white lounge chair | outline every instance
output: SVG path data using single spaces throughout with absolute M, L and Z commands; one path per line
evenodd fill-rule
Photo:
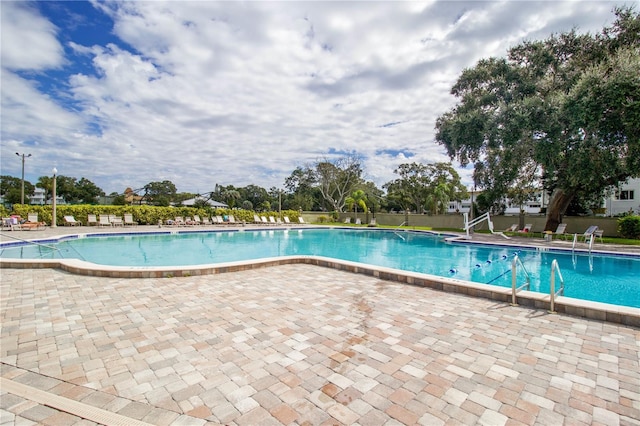
M 277 224 L 274 217 L 273 216 L 269 216 L 269 224 L 271 225 L 275 225 Z
M 284 219 L 284 223 L 287 224 L 291 224 L 290 220 L 288 216 L 284 216 L 283 219 Z
M 362 223 L 360 218 L 357 218 L 355 222 L 356 225 L 361 225 Z
M 98 224 L 98 220 L 96 215 L 94 214 L 88 214 L 87 225 L 88 226 L 95 225 L 97 226 Z
M 124 214 L 124 225 L 127 226 L 137 226 L 138 224 L 138 222 L 134 221 L 133 218 L 132 214 Z
M 114 215 L 109 215 L 109 220 L 114 227 L 119 226 L 125 227 L 124 226 L 124 224 L 122 218 Z
M 566 236 L 566 230 L 567 224 L 565 223 L 560 223 L 557 228 L 555 232 L 554 231 L 553 236 L 558 236 L 556 237 L 562 236 L 564 240 Z
M 348 217 L 344 220 L 344 224 L 349 224 L 351 223 L 351 219 L 352 218 Z
M 108 215 L 99 215 L 99 220 L 98 225 L 99 227 L 108 226 L 112 226 L 112 224 L 110 220 Z
M 306 224 L 306 223 L 303 218 L 303 217 L 300 216 L 298 219 L 300 224 Z
M 596 231 L 598 230 L 598 226 L 597 225 L 593 225 L 593 226 L 588 227 L 586 231 L 582 234 L 583 241 L 585 241 L 586 243 L 587 238 L 591 238 Z
M 64 222 L 65 226 L 80 226 L 83 224 L 79 221 L 75 220 L 75 218 L 71 215 L 67 215 L 69 216 L 64 216 Z

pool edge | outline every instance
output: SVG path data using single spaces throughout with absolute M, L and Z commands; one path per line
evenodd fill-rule
M 301 255 L 278 257 L 244 261 L 178 267 L 174 266 L 160 267 L 116 267 L 100 265 L 76 259 L 46 260 L 12 259 L 0 259 L 0 268 L 25 269 L 53 268 L 78 275 L 117 278 L 160 278 L 183 277 L 217 274 L 292 264 L 305 264 L 335 269 L 347 272 L 367 275 L 384 280 L 423 287 L 441 291 L 488 299 L 507 304 L 511 302 L 511 289 L 456 279 L 383 267 L 319 256 Z M 614 323 L 640 328 L 640 308 L 629 307 L 558 296 L 553 302 L 557 313 Z M 548 312 L 550 304 L 550 295 L 525 291 L 520 291 L 517 296 L 518 305 Z

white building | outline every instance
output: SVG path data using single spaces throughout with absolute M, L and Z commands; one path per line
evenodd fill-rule
M 617 189 L 613 192 L 611 196 L 605 200 L 604 205 L 606 209 L 606 216 L 615 216 L 630 212 L 637 214 L 640 214 L 640 178 L 633 178 L 624 183 L 620 183 Z
M 617 189 L 608 197 L 603 200 L 602 207 L 605 209 L 604 216 L 617 216 L 627 213 L 632 212 L 636 214 L 640 214 L 640 178 L 632 178 L 626 182 L 620 183 Z M 546 208 L 550 199 L 550 195 L 541 190 L 536 192 L 532 200 L 527 201 L 522 207 L 526 214 L 541 214 L 542 208 Z M 448 213 L 462 213 L 470 211 L 471 201 L 471 195 L 469 198 L 460 202 L 456 201 L 450 201 L 448 211 Z M 504 215 L 515 215 L 519 214 L 521 206 L 514 204 L 506 198 L 503 202 L 506 207 Z M 477 191 L 473 196 L 474 203 L 481 191 Z

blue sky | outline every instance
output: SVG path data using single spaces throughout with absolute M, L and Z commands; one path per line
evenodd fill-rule
M 597 32 L 614 21 L 613 8 L 635 2 L 592 1 L 304 2 L 233 2 L 198 1 L 92 2 L 70 1 L 17 2 L 1 1 L 1 175 L 21 176 L 21 160 L 14 153 L 33 154 L 25 161 L 25 178 L 33 183 L 56 167 L 61 175 L 90 179 L 108 193 L 141 187 L 152 181 L 171 180 L 181 192 L 210 192 L 217 185 L 280 187 L 296 167 L 351 152 L 363 156 L 366 178 L 380 186 L 396 177 L 392 172 L 401 163 L 450 161 L 442 148 L 434 142 L 435 120 L 456 103 L 449 90 L 462 70 L 482 58 L 505 55 L 508 48 L 524 40 L 540 39 L 574 28 L 583 32 Z M 471 171 L 459 170 L 466 184 Z

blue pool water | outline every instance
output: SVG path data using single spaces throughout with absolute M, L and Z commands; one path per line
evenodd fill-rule
M 565 281 L 564 296 L 625 306 L 640 307 L 640 256 L 612 256 L 548 252 L 502 246 L 481 246 L 474 244 L 446 243 L 443 238 L 431 234 L 374 230 L 320 229 L 283 230 L 192 232 L 175 234 L 117 235 L 68 239 L 55 244 L 47 243 L 4 248 L 1 254 L 2 258 L 76 258 L 99 264 L 123 266 L 162 266 L 207 264 L 293 255 L 316 255 L 417 272 L 506 287 L 511 287 L 511 262 L 516 251 L 531 276 L 531 291 L 549 293 L 551 262 L 557 260 Z M 524 282 L 524 273 L 518 268 L 518 283 Z

